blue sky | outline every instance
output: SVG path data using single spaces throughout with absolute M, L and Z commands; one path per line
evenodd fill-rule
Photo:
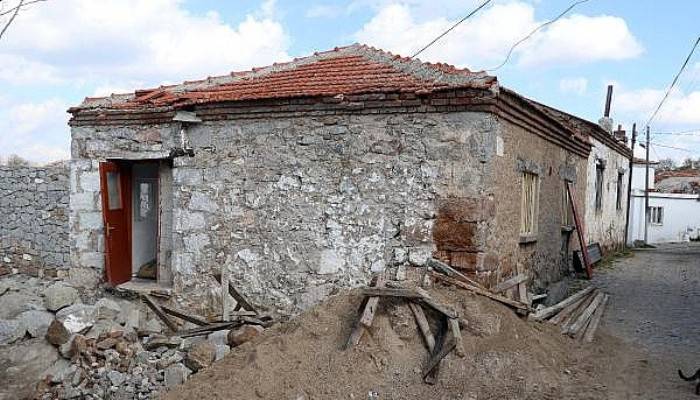
M 14 153 L 38 163 L 69 157 L 69 136 L 66 109 L 88 96 L 104 95 L 260 66 L 359 41 L 408 56 L 472 9 L 483 0 L 357 0 L 335 1 L 247 0 L 231 1 L 209 0 L 50 0 L 27 7 L 0 41 L 0 158 Z M 699 34 L 700 0 L 590 0 L 577 6 L 565 18 L 541 31 L 516 50 L 508 64 L 495 72 L 501 84 L 542 102 L 594 121 L 602 115 L 606 84 L 615 84 L 612 117 L 628 129 L 633 121 L 643 126 Z M 496 0 L 419 57 L 426 60 L 446 62 L 475 70 L 488 69 L 502 62 L 510 46 L 537 25 L 557 15 L 571 4 L 572 0 Z M 679 85 L 652 125 L 652 131 L 664 132 L 699 131 L 688 135 L 655 135 L 652 157 L 700 158 L 700 50 L 691 62 Z M 686 148 L 691 152 L 665 148 L 661 145 Z M 5 0 L 5 10 L 18 0 Z

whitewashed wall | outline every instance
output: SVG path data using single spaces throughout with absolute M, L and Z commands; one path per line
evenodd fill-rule
M 645 164 L 635 163 L 633 167 L 632 187 L 633 191 L 635 189 L 645 190 Z M 649 173 L 649 188 L 654 189 L 655 164 L 650 164 Z
M 624 245 L 626 214 L 627 187 L 629 183 L 629 159 L 591 136 L 592 149 L 588 158 L 585 214 L 586 238 L 589 243 L 599 242 L 605 250 L 618 248 Z M 596 159 L 605 160 L 602 209 L 597 211 L 595 207 L 596 189 Z M 617 181 L 619 172 L 624 172 L 622 194 L 622 208 L 617 209 Z
M 649 207 L 664 207 L 662 224 L 649 224 L 648 243 L 678 242 L 688 238 L 697 238 L 700 234 L 700 201 L 698 195 L 663 193 L 649 193 Z M 632 198 L 632 206 L 630 212 L 630 221 L 629 242 L 632 243 L 636 240 L 644 240 L 644 223 L 645 219 L 644 206 L 644 192 L 640 190 L 634 190 Z

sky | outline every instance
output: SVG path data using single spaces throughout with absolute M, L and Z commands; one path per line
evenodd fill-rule
M 0 41 L 0 159 L 14 153 L 37 164 L 70 158 L 70 132 L 66 110 L 88 96 L 101 96 L 228 73 L 266 65 L 357 42 L 367 44 L 408 57 L 476 7 L 484 0 L 235 0 L 47 0 L 25 6 Z M 634 121 L 642 130 L 699 34 L 700 0 L 588 0 L 517 47 L 503 67 L 488 73 L 497 76 L 500 84 L 541 102 L 595 122 L 602 116 L 607 84 L 614 84 L 612 118 L 629 132 Z M 444 62 L 473 70 L 490 70 L 503 62 L 511 47 L 536 27 L 563 12 L 575 0 L 494 0 L 419 56 L 423 61 Z M 700 158 L 700 48 L 651 125 L 653 158 Z M 0 0 L 0 13 L 13 7 L 20 0 Z M 0 26 L 5 22 L 8 15 L 0 16 Z

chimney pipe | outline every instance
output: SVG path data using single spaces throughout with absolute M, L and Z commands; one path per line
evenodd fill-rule
M 607 93 L 605 106 L 604 117 L 609 118 L 610 116 L 610 110 L 612 98 L 613 90 L 613 85 L 608 85 L 607 89 Z

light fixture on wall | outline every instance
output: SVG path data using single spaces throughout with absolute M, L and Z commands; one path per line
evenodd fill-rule
M 181 144 L 180 148 L 176 148 L 171 151 L 171 157 L 177 157 L 187 155 L 191 157 L 195 155 L 193 148 L 191 147 L 188 139 L 186 133 L 188 127 L 203 122 L 193 111 L 180 111 L 177 111 L 173 119 L 174 122 L 179 122 L 180 129 L 179 129 Z

